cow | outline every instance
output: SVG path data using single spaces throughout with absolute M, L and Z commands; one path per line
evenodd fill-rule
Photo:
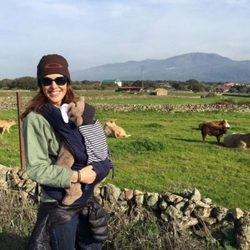
M 241 133 L 234 133 L 236 134 L 232 134 L 225 136 L 225 137 L 223 142 L 224 146 L 232 148 L 240 148 L 245 149 L 250 148 L 250 133 L 245 134 Z
M 16 124 L 15 120 L 11 119 L 7 119 L 9 120 L 0 120 L 0 126 L 1 134 L 3 135 L 6 130 L 8 134 L 9 133 L 10 133 L 9 131 L 12 126 Z
M 201 130 L 202 140 L 204 142 L 207 135 L 211 136 L 215 136 L 218 144 L 220 143 L 220 139 L 227 131 L 230 127 L 229 122 L 228 124 L 227 120 L 223 120 L 221 121 L 216 121 L 206 122 L 199 124 L 199 130 Z
M 131 136 L 127 134 L 124 129 L 120 127 L 116 124 L 114 119 L 110 119 L 112 120 L 107 121 L 104 126 L 104 129 L 106 136 L 118 138 L 126 137 L 124 138 Z

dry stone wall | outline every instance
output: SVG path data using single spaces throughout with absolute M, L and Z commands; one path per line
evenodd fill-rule
M 146 219 L 144 211 L 145 208 L 156 216 L 160 220 L 164 223 L 171 223 L 176 232 L 189 231 L 190 235 L 194 234 L 204 238 L 208 238 L 221 241 L 225 245 L 227 241 L 230 242 L 234 238 L 239 249 L 244 250 L 250 250 L 250 212 L 241 210 L 240 208 L 228 209 L 224 207 L 215 205 L 210 198 L 203 197 L 198 189 L 190 190 L 186 190 L 180 193 L 175 193 L 167 192 L 162 194 L 147 192 L 143 192 L 139 190 L 121 189 L 111 184 L 107 184 L 96 188 L 95 195 L 99 201 L 101 203 L 107 207 L 119 208 L 126 216 L 133 215 L 133 220 L 141 220 Z
M 111 110 L 117 112 L 140 111 L 146 111 L 169 112 L 198 112 L 217 111 L 230 112 L 228 111 L 243 112 L 250 112 L 250 104 L 235 104 L 231 103 L 215 104 L 178 104 L 174 105 L 168 104 L 147 104 L 149 105 L 141 104 L 100 104 L 96 103 L 95 106 L 97 110 Z M 12 96 L 0 97 L 0 109 L 5 110 L 16 109 L 16 97 Z M 25 103 L 27 103 L 30 98 L 28 97 L 23 97 L 22 99 L 23 109 Z
M 115 112 L 119 112 L 140 111 L 146 111 L 167 112 L 209 112 L 213 111 L 234 112 L 249 112 L 250 110 L 250 104 L 245 104 L 241 105 L 235 104 L 228 103 L 224 104 L 187 104 L 183 105 L 179 104 L 174 105 L 166 104 L 150 104 L 146 105 L 142 104 L 127 104 L 123 105 L 115 104 L 114 105 L 108 104 L 95 104 L 96 109 L 99 110 L 111 110 Z
M 214 204 L 210 198 L 203 197 L 198 189 L 190 190 L 185 190 L 180 193 L 176 193 L 166 192 L 161 194 L 150 192 L 143 192 L 139 190 L 121 189 L 111 184 L 100 185 L 95 188 L 95 196 L 100 203 L 108 210 L 123 216 L 127 219 L 128 223 L 133 220 L 134 223 L 137 220 L 146 220 L 146 215 L 145 210 L 158 218 L 162 223 L 171 224 L 176 232 L 187 232 L 191 235 L 194 235 L 204 239 L 218 241 L 225 245 L 227 242 L 231 242 L 233 237 L 237 244 L 237 248 L 243 250 L 250 250 L 250 211 L 244 211 L 239 208 L 230 209 Z M 34 193 L 35 185 L 22 171 L 10 168 L 0 165 L 0 184 L 2 189 L 8 190 L 18 190 L 24 193 L 23 198 L 30 199 L 32 193 Z

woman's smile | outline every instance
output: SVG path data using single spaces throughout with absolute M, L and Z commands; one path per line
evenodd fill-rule
M 42 89 L 44 94 L 50 102 L 56 106 L 61 106 L 63 98 L 64 98 L 67 92 L 68 86 L 67 82 L 63 85 L 57 85 L 55 81 L 51 81 L 53 82 L 49 85 L 48 86 L 42 85 Z M 59 74 L 48 74 L 50 75 L 46 75 L 46 77 L 51 79 L 55 79 L 58 77 L 63 77 L 63 75 Z

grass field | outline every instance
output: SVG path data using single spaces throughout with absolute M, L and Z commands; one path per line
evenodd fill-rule
M 91 90 L 85 91 L 83 90 L 76 91 L 78 96 L 84 96 L 87 101 L 94 104 L 98 103 L 103 104 L 174 104 L 211 104 L 227 100 L 237 103 L 242 103 L 249 102 L 250 97 L 232 96 L 218 96 L 207 98 L 200 98 L 204 93 L 179 92 L 170 91 L 168 96 L 153 96 L 146 93 L 138 94 L 133 94 L 117 92 L 113 90 L 104 90 L 106 91 Z M 16 98 L 16 92 L 14 91 L 0 90 L 0 98 L 5 97 Z M 37 92 L 31 91 L 17 90 L 20 94 L 25 100 L 31 97 Z
M 215 137 L 208 137 L 206 143 L 202 144 L 200 131 L 192 129 L 202 121 L 227 119 L 232 127 L 230 133 L 236 132 L 249 133 L 250 123 L 250 113 L 242 113 L 230 112 L 226 113 L 216 112 L 192 113 L 135 112 L 125 112 L 97 111 L 96 117 L 103 123 L 110 118 L 116 118 L 118 124 L 124 128 L 132 136 L 125 139 L 118 139 L 108 138 L 108 143 L 110 147 L 115 165 L 115 178 L 108 177 L 107 181 L 112 183 L 122 188 L 130 188 L 153 192 L 180 191 L 188 189 L 198 188 L 204 196 L 212 198 L 215 203 L 230 208 L 235 207 L 250 210 L 250 191 L 249 187 L 250 179 L 250 150 L 230 149 L 217 145 Z M 185 103 L 198 100 L 205 100 L 209 98 L 202 99 L 186 97 L 170 98 L 162 98 L 121 95 L 114 94 L 113 98 L 109 95 L 104 95 L 99 99 L 93 94 L 86 97 L 90 103 L 100 103 L 104 100 L 108 103 L 157 103 L 167 102 L 179 103 L 180 99 Z M 5 134 L 0 137 L 0 164 L 15 167 L 19 167 L 19 156 L 18 133 L 17 125 L 15 125 L 9 134 Z M 0 111 L 0 119 L 16 118 L 16 111 Z M 211 103 L 220 101 L 219 97 L 210 99 Z M 234 100 L 249 100 L 240 98 Z M 97 95 L 101 96 L 99 91 Z
M 217 145 L 215 137 L 208 137 L 207 143 L 202 144 L 200 132 L 192 129 L 200 122 L 207 120 L 229 119 L 232 129 L 230 132 L 247 132 L 247 128 L 249 128 L 250 114 L 234 113 L 220 114 L 222 113 L 176 113 L 172 114 L 168 113 L 144 112 L 130 112 L 128 113 L 120 113 L 115 115 L 120 125 L 132 136 L 130 138 L 118 140 L 110 138 L 108 141 L 116 164 L 116 177 L 112 182 L 117 185 L 123 187 L 136 188 L 141 190 L 161 192 L 170 191 L 180 191 L 187 188 L 191 189 L 195 187 L 201 190 L 202 194 L 213 199 L 216 203 L 229 207 L 241 207 L 249 210 L 250 206 L 250 192 L 249 188 L 250 178 L 250 152 L 234 149 L 225 148 Z M 114 114 L 106 112 L 99 115 L 102 121 L 110 117 L 114 117 Z

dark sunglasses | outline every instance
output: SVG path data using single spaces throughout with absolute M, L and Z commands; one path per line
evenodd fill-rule
M 58 85 L 60 86 L 65 85 L 68 81 L 67 77 L 58 77 L 54 79 L 52 79 L 48 77 L 43 77 L 39 79 L 39 81 L 40 85 L 47 86 L 51 85 L 53 83 L 51 82 L 55 82 Z

